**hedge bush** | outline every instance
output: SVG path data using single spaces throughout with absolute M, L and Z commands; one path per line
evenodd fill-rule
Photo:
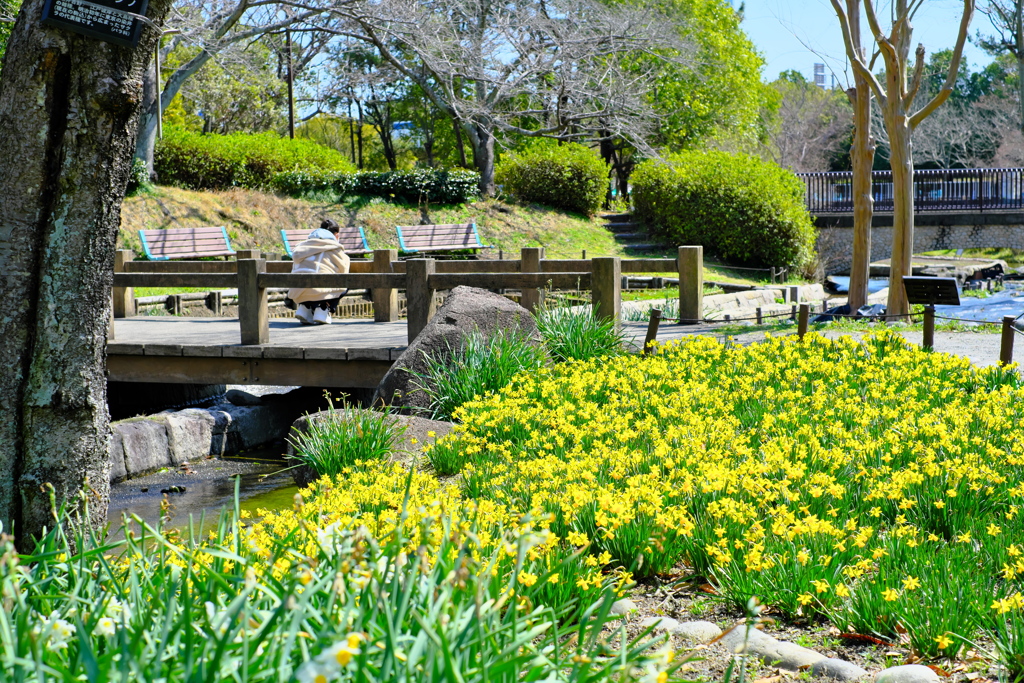
M 354 172 L 354 167 L 340 152 L 308 140 L 282 138 L 273 133 L 217 135 L 206 135 L 171 127 L 167 129 L 163 138 L 156 147 L 154 163 L 159 182 L 197 190 L 213 190 L 237 187 L 256 189 L 267 187 L 275 174 L 289 170 Z
M 496 182 L 504 186 L 504 190 L 519 200 L 591 215 L 600 209 L 605 199 L 608 187 L 608 167 L 597 154 L 583 145 L 573 143 L 561 145 L 546 143 L 535 145 L 521 152 L 511 154 L 501 162 L 496 170 Z
M 805 186 L 793 173 L 755 157 L 718 151 L 682 153 L 669 158 L 668 162 L 650 160 L 638 166 L 631 179 L 634 216 L 676 244 L 703 245 L 708 252 L 732 263 L 757 267 L 787 266 L 800 267 L 810 262 L 814 252 L 815 232 L 804 202 Z
M 449 170 L 417 169 L 408 171 L 347 173 L 315 170 L 287 171 L 275 174 L 270 184 L 273 189 L 294 196 L 301 196 L 312 192 L 332 190 L 342 195 L 353 194 L 381 197 L 414 203 L 423 201 L 440 204 L 455 204 L 468 202 L 478 195 L 479 173 L 461 169 Z

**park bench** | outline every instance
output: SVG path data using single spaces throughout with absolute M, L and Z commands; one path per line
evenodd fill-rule
M 364 255 L 371 252 L 363 228 L 354 226 L 343 226 L 338 234 L 338 238 L 344 249 L 346 254 L 353 255 Z M 290 259 L 293 255 L 293 250 L 296 245 L 307 239 L 311 231 L 307 229 L 295 230 L 289 230 L 281 229 L 281 235 L 285 252 Z
M 475 223 L 471 222 L 464 224 L 449 224 L 402 226 L 396 226 L 400 251 L 410 254 L 414 253 L 471 250 L 475 253 L 478 249 L 487 249 L 492 247 L 481 243 Z
M 236 255 L 224 226 L 219 227 L 177 228 L 146 230 L 139 230 L 141 245 L 147 259 L 154 261 Z

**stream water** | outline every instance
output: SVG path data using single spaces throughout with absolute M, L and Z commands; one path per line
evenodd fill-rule
M 259 508 L 278 509 L 291 506 L 298 490 L 288 469 L 290 464 L 282 459 L 281 447 L 248 451 L 243 457 L 205 460 L 191 463 L 188 467 L 170 468 L 115 484 L 111 486 L 108 518 L 111 522 L 112 540 L 121 537 L 121 520 L 123 515 L 134 515 L 154 526 L 162 515 L 161 506 L 165 496 L 170 506 L 170 526 L 185 527 L 192 521 L 197 527 L 201 519 L 206 530 L 213 528 L 222 511 L 233 508 L 236 482 L 238 486 L 240 508 L 254 512 Z

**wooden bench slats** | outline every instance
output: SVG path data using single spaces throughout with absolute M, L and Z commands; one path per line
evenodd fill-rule
M 172 259 L 182 259 L 215 256 L 230 256 L 235 254 L 224 226 L 217 227 L 183 228 L 172 228 L 157 230 L 139 230 L 139 237 L 144 253 L 149 260 L 158 261 Z
M 351 226 L 342 227 L 338 235 L 339 241 L 347 254 L 366 254 L 372 251 L 369 247 L 363 227 Z M 289 257 L 293 257 L 293 248 L 307 238 L 311 230 L 287 230 L 281 229 L 282 242 L 286 253 Z
M 400 250 L 409 253 L 432 251 L 477 250 L 491 247 L 481 244 L 475 222 L 463 224 L 448 224 L 405 226 L 396 226 Z

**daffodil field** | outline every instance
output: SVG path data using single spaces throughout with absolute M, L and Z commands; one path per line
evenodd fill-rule
M 458 407 L 456 430 L 427 447 L 421 469 L 365 460 L 304 490 L 292 509 L 225 515 L 212 533 L 164 531 L 138 524 L 121 545 L 56 529 L 32 556 L 17 556 L 9 544 L 0 561 L 0 669 L 13 680 L 161 680 L 315 681 L 456 680 L 665 681 L 675 677 L 680 662 L 659 638 L 630 638 L 609 607 L 634 581 L 661 574 L 704 577 L 725 600 L 742 608 L 753 595 L 781 616 L 828 621 L 841 630 L 907 642 L 920 657 L 956 657 L 967 648 L 989 653 L 1014 680 L 1024 675 L 1024 391 L 1015 368 L 975 368 L 963 359 L 920 351 L 892 333 L 863 339 L 778 338 L 747 347 L 702 338 L 662 347 L 652 356 L 622 355 L 568 363 L 520 375 L 506 388 Z
M 628 356 L 573 364 L 543 371 L 463 407 L 457 415 L 464 423 L 427 453 L 438 469 L 462 472 L 461 492 L 467 500 L 497 503 L 504 509 L 549 515 L 551 531 L 570 545 L 584 545 L 638 577 L 672 572 L 685 564 L 738 606 L 754 596 L 785 615 L 825 616 L 838 628 L 894 640 L 904 633 L 921 656 L 954 656 L 979 637 L 993 644 L 997 655 L 1015 674 L 1024 671 L 1024 514 L 1024 391 L 1014 369 L 974 368 L 964 359 L 922 351 L 884 332 L 865 341 L 779 338 L 743 348 L 706 339 L 664 348 L 654 357 Z

